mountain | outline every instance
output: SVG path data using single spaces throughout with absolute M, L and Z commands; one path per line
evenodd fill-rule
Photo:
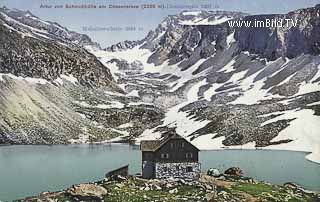
M 118 92 L 122 91 L 116 84 L 108 68 L 101 63 L 97 58 L 82 47 L 92 41 L 86 36 L 71 32 L 57 24 L 44 22 L 30 13 L 16 10 L 10 10 L 3 8 L 0 13 L 0 104 L 0 144 L 57 144 L 66 143 L 71 139 L 77 139 L 81 137 L 88 137 L 87 131 L 99 131 L 98 135 L 108 137 L 112 133 L 108 130 L 101 128 L 86 120 L 77 111 L 77 100 L 100 95 L 106 104 L 108 99 L 103 95 L 105 91 Z M 54 30 L 61 28 L 61 32 Z
M 124 51 L 128 49 L 131 49 L 140 45 L 140 48 L 151 49 L 149 50 L 153 51 L 161 47 L 159 46 L 170 48 L 169 44 L 162 41 L 165 39 L 175 39 L 179 37 L 179 30 L 184 28 L 186 24 L 187 25 L 213 25 L 222 23 L 232 19 L 238 19 L 249 14 L 239 12 L 221 11 L 184 11 L 177 15 L 170 15 L 163 20 L 157 27 L 155 30 L 151 30 L 144 39 L 136 41 L 128 41 L 128 40 L 112 45 L 105 50 L 109 51 L 114 52 Z M 174 35 L 170 36 L 164 36 L 170 33 Z
M 243 27 L 236 30 L 235 37 L 239 43 L 239 47 L 241 51 L 249 51 L 252 53 L 257 54 L 270 60 L 274 60 L 280 57 L 296 58 L 302 54 L 319 55 L 320 53 L 320 47 L 319 40 L 320 42 L 319 11 L 319 7 L 297 10 L 284 15 L 272 15 L 252 16 L 248 16 L 243 20 L 254 23 L 254 21 L 266 21 L 266 19 L 275 20 L 282 20 L 284 27 L 261 28 L 259 29 Z M 286 20 L 289 20 L 288 27 Z
M 11 30 L 15 30 L 23 35 L 30 36 L 42 39 L 48 39 L 61 42 L 65 44 L 74 45 L 96 49 L 98 50 L 101 49 L 99 44 L 91 40 L 87 35 L 81 34 L 71 31 L 57 23 L 48 21 L 44 21 L 34 15 L 29 11 L 23 11 L 16 9 L 9 9 L 5 7 L 1 7 L 0 12 L 2 17 L 2 21 L 4 21 L 6 26 L 10 28 Z
M 161 138 L 164 132 L 176 133 L 183 136 L 201 149 L 244 148 L 283 149 L 310 152 L 307 158 L 313 161 L 320 161 L 319 137 L 320 123 L 320 63 L 319 48 L 320 6 L 296 10 L 286 14 L 258 15 L 249 15 L 244 13 L 224 11 L 184 11 L 179 14 L 166 17 L 155 30 L 150 31 L 146 37 L 137 41 L 123 41 L 104 50 L 84 47 L 70 39 L 66 40 L 55 32 L 45 31 L 32 24 L 11 23 L 14 11 L 5 11 L 0 20 L 0 73 L 0 101 L 2 105 L 0 117 L 0 143 L 25 144 L 43 144 L 79 142 L 134 141 Z M 297 24 L 287 27 L 256 27 L 234 26 L 234 22 L 251 22 L 267 20 L 291 20 Z M 39 35 L 39 30 L 50 33 L 47 38 Z
M 160 125 L 146 130 L 135 140 L 160 138 L 165 131 L 173 131 L 187 138 L 201 149 L 238 148 L 255 148 L 297 150 L 301 151 L 312 152 L 307 158 L 314 161 L 319 161 L 320 125 L 319 109 L 320 93 L 320 67 L 319 46 L 320 10 L 319 5 L 311 8 L 300 9 L 286 14 L 256 15 L 221 11 L 205 12 L 199 11 L 185 12 L 165 18 L 155 30 L 150 31 L 148 35 L 133 47 L 111 51 L 98 51 L 94 53 L 102 62 L 109 65 L 112 73 L 121 87 L 128 93 L 134 93 L 144 102 L 162 109 L 165 113 Z M 292 20 L 297 26 L 279 27 L 264 27 L 260 28 L 231 26 L 230 22 L 241 21 L 267 20 L 275 19 Z M 118 61 L 122 64 L 136 62 L 142 64 L 143 72 L 128 74 L 128 69 L 125 72 Z

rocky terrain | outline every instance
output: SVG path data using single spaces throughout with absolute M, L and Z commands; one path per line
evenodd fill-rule
M 319 146 L 320 138 L 319 134 L 320 68 L 319 46 L 320 40 L 320 7 L 316 6 L 311 8 L 303 8 L 286 14 L 264 15 L 251 15 L 239 12 L 219 11 L 184 11 L 179 14 L 166 17 L 155 30 L 151 30 L 145 38 L 138 41 L 124 41 L 102 50 L 86 36 L 72 32 L 55 23 L 43 21 L 28 12 L 2 8 L 0 18 L 0 73 L 0 101 L 2 105 L 0 120 L 0 143 L 23 144 L 79 143 L 117 141 L 136 141 L 160 138 L 163 132 L 173 130 L 186 138 L 201 149 L 246 148 L 284 149 L 311 152 L 306 158 L 319 162 L 320 150 Z M 297 21 L 297 26 L 278 28 L 273 27 L 261 28 L 231 27 L 229 22 L 233 20 L 244 20 L 248 21 L 280 18 Z
M 145 103 L 148 103 L 166 111 L 161 125 L 144 131 L 136 140 L 161 138 L 161 132 L 174 129 L 177 133 L 184 136 L 201 149 L 234 148 L 248 148 L 285 149 L 312 152 L 307 158 L 314 161 L 319 161 L 320 150 L 319 145 L 320 139 L 319 133 L 320 117 L 318 117 L 320 94 L 319 22 L 319 6 L 302 9 L 279 15 L 258 15 L 252 16 L 242 13 L 217 11 L 209 12 L 198 11 L 190 12 L 185 11 L 177 15 L 169 16 L 162 21 L 157 28 L 140 41 L 120 43 L 104 51 L 97 51 L 93 52 L 100 60 L 104 64 L 109 66 L 118 84 L 128 93 L 133 93 Z M 230 27 L 230 20 L 244 20 L 248 21 L 271 19 L 290 19 L 297 23 L 296 26 L 278 28 L 272 27 L 260 28 Z M 139 71 L 133 69 L 130 64 L 139 64 Z
M 76 33 L 78 32 L 71 31 L 57 23 L 48 21 L 41 20 L 41 19 L 34 15 L 29 11 L 23 11 L 16 9 L 9 9 L 5 7 L 0 8 L 2 20 L 6 21 L 5 22 L 5 26 L 14 31 L 16 31 L 27 36 L 35 38 L 48 39 L 61 42 L 65 44 L 72 45 L 72 44 L 83 47 L 89 47 L 97 50 L 101 49 L 99 44 L 92 41 L 87 35 Z
M 21 202 L 38 202 L 57 201 L 61 202 L 66 201 L 72 202 L 75 201 L 99 201 L 120 202 L 124 201 L 131 202 L 146 201 L 150 202 L 163 201 L 171 202 L 176 201 L 185 201 L 232 202 L 274 202 L 278 201 L 299 202 L 315 202 L 320 201 L 320 195 L 318 194 L 306 191 L 302 188 L 292 183 L 287 183 L 282 186 L 278 186 L 263 182 L 259 182 L 251 178 L 239 175 L 240 173 L 231 171 L 238 171 L 241 169 L 235 168 L 229 168 L 224 175 L 215 170 L 207 175 L 203 173 L 198 181 L 186 181 L 182 179 L 164 179 L 160 180 L 156 179 L 148 180 L 133 176 L 125 177 L 119 176 L 115 179 L 107 178 L 99 182 L 88 184 L 83 184 L 75 185 L 63 191 L 57 192 L 47 192 L 43 193 L 38 196 L 30 197 L 20 200 L 15 200 Z
M 108 67 L 104 66 L 98 59 L 84 48 L 98 49 L 88 36 L 75 33 L 64 28 L 56 23 L 46 22 L 41 20 L 29 12 L 0 8 L 0 15 L 0 109 L 0 144 L 55 144 L 78 143 L 99 142 L 127 134 L 122 128 L 117 131 L 116 127 L 129 121 L 138 122 L 137 126 L 131 128 L 132 133 L 138 135 L 145 129 L 144 124 L 154 126 L 161 117 L 161 111 L 153 106 L 147 106 L 143 108 L 133 105 L 129 105 L 131 99 L 134 104 L 135 97 L 123 97 L 123 91 L 115 82 Z M 122 96 L 113 96 L 118 94 Z

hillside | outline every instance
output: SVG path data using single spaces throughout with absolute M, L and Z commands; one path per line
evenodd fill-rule
M 23 144 L 36 144 L 77 143 L 120 141 L 139 141 L 145 139 L 161 138 L 161 134 L 166 131 L 173 131 L 186 138 L 201 149 L 244 148 L 284 149 L 312 152 L 307 158 L 319 162 L 320 150 L 320 116 L 320 46 L 320 6 L 296 10 L 286 14 L 252 16 L 244 13 L 224 11 L 186 11 L 166 17 L 155 30 L 150 31 L 145 38 L 138 41 L 124 41 L 102 50 L 88 37 L 68 30 L 55 23 L 43 21 L 28 12 L 2 8 L 0 18 L 0 86 L 0 102 L 2 107 L 0 117 L 0 143 Z M 278 28 L 273 27 L 263 28 L 230 27 L 229 21 L 233 20 L 276 19 L 296 19 L 297 26 Z

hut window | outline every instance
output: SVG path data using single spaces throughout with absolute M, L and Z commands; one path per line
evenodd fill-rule
M 191 153 L 186 153 L 186 158 L 189 158 L 187 159 L 192 158 L 193 158 L 193 154 Z
M 193 167 L 189 166 L 186 168 L 187 173 L 188 172 L 193 172 Z
M 183 149 L 185 145 L 184 146 L 184 142 L 183 143 L 182 141 L 181 146 Z
M 169 158 L 169 154 L 167 153 L 162 153 L 161 156 L 162 159 L 168 159 Z
M 169 144 L 171 145 L 171 148 L 174 148 L 174 143 Z
M 163 167 L 163 172 L 168 172 L 168 168 L 167 167 Z

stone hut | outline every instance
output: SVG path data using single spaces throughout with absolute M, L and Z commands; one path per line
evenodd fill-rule
M 201 169 L 200 170 L 199 155 L 199 149 L 182 137 L 176 134 L 172 134 L 161 140 L 141 141 L 140 148 L 142 152 L 142 174 L 143 178 L 157 178 L 157 179 L 173 177 L 174 178 L 190 179 L 190 180 L 199 178 Z

